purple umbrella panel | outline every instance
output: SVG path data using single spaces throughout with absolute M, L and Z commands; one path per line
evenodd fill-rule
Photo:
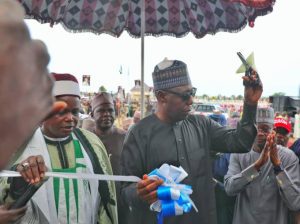
M 239 31 L 249 22 L 253 22 L 257 16 L 265 15 L 272 10 L 272 4 L 265 4 L 263 8 L 258 8 L 247 6 L 239 2 L 231 2 L 226 0 L 144 0 L 145 8 L 145 35 L 152 35 L 156 36 L 165 35 L 169 35 L 177 37 L 181 37 L 192 31 L 196 38 L 201 38 L 207 34 L 214 34 L 220 31 L 233 32 Z M 44 23 L 56 24 L 59 23 L 63 24 L 66 29 L 75 32 L 93 32 L 98 34 L 107 33 L 114 36 L 119 37 L 125 29 L 128 33 L 134 37 L 141 37 L 141 18 L 142 0 L 19 0 L 25 8 L 27 16 L 32 17 Z

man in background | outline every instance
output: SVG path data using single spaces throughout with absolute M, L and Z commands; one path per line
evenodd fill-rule
M 287 144 L 289 139 L 289 135 L 291 131 L 291 125 L 288 120 L 282 117 L 276 117 L 274 121 L 274 129 L 276 133 L 276 140 L 278 145 L 283 145 L 281 146 L 287 147 Z
M 228 172 L 225 177 L 225 189 L 228 195 L 233 196 L 237 196 L 234 213 L 233 224 L 251 224 L 255 223 L 274 224 L 288 224 L 288 210 L 296 211 L 300 209 L 300 183 L 299 160 L 292 151 L 286 148 L 281 145 L 277 145 L 275 138 L 276 133 L 273 132 L 274 112 L 272 108 L 259 108 L 257 112 L 257 124 L 258 132 L 253 146 L 250 152 L 245 154 L 231 154 Z
M 92 109 L 91 117 L 94 119 L 96 125 L 93 132 L 95 133 L 104 144 L 110 159 L 112 165 L 113 173 L 116 175 L 121 175 L 121 170 L 120 161 L 124 139 L 126 134 L 126 132 L 114 126 L 115 116 L 115 109 L 113 100 L 112 95 L 106 92 L 102 92 L 94 96 L 91 103 Z M 127 223 L 128 207 L 126 207 L 121 199 L 120 194 L 120 183 L 116 181 L 116 187 L 118 207 L 118 215 L 119 223 L 123 224 Z

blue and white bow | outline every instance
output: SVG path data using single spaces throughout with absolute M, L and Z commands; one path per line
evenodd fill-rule
M 168 164 L 164 164 L 158 169 L 154 170 L 148 174 L 149 178 L 160 178 L 165 182 L 160 186 L 158 187 L 157 192 L 157 196 L 159 200 L 150 205 L 150 210 L 158 212 L 158 224 L 163 224 L 163 219 L 164 217 L 181 215 L 187 213 L 191 211 L 193 206 L 196 212 L 199 212 L 191 199 L 190 199 L 189 195 L 193 193 L 191 186 L 182 184 L 179 184 L 182 180 L 188 176 L 188 175 L 182 167 L 176 167 Z

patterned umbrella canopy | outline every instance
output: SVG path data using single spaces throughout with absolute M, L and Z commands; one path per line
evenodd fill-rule
M 145 14 L 145 35 L 152 35 L 156 36 L 163 35 L 169 35 L 179 37 L 183 36 L 191 31 L 198 39 L 209 33 L 214 34 L 219 31 L 236 32 L 242 29 L 248 22 L 252 26 L 255 19 L 258 16 L 264 15 L 272 10 L 273 0 L 144 0 Z M 142 0 L 19 0 L 25 8 L 27 15 L 36 19 L 43 23 L 47 22 L 51 24 L 62 23 L 67 30 L 82 32 L 87 31 L 99 34 L 106 33 L 119 37 L 124 30 L 127 30 L 133 37 L 141 37 L 141 22 Z
M 201 38 L 207 34 L 214 34 L 219 31 L 236 32 L 242 29 L 249 22 L 250 27 L 254 25 L 255 17 L 264 15 L 272 11 L 272 7 L 275 0 L 18 0 L 24 7 L 28 17 L 34 18 L 43 23 L 50 23 L 52 25 L 60 23 L 69 31 L 78 32 L 92 32 L 98 34 L 106 33 L 118 37 L 119 37 L 125 29 L 132 37 L 141 37 L 141 97 L 141 113 L 143 118 L 144 111 L 144 35 L 151 35 L 155 36 L 166 35 L 181 37 L 192 32 L 196 38 Z

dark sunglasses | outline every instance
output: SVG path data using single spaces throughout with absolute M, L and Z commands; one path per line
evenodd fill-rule
M 190 98 L 191 97 L 195 97 L 197 89 L 198 88 L 193 87 L 192 89 L 186 92 L 181 93 L 169 90 L 164 90 L 165 92 L 173 94 L 179 97 L 184 101 L 188 101 Z

